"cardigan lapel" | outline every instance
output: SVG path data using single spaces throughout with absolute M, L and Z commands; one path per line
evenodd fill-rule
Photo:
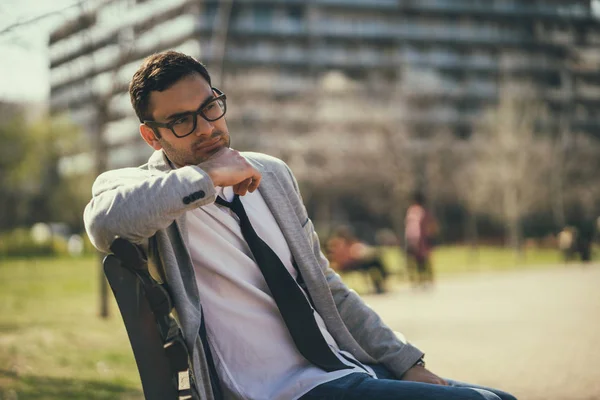
M 282 232 L 305 283 L 316 310 L 325 322 L 328 330 L 334 337 L 340 347 L 352 353 L 360 359 L 375 362 L 360 346 L 348 330 L 341 318 L 328 285 L 327 281 L 310 241 L 306 235 L 311 234 L 313 228 L 311 220 L 299 221 L 306 216 L 300 216 L 293 203 L 301 201 L 292 185 L 286 181 L 286 175 L 279 178 L 278 174 L 265 170 L 260 163 L 254 162 L 255 167 L 261 171 L 263 177 L 259 186 L 259 190 L 280 228 Z M 298 207 L 304 207 L 300 203 Z
M 149 159 L 148 164 L 148 169 L 153 172 L 161 174 L 168 172 L 174 168 L 162 150 L 158 150 L 153 153 Z M 176 223 L 178 227 L 186 247 L 189 245 L 186 227 L 186 219 L 184 214 L 176 219 Z
M 162 260 L 161 263 L 169 285 L 173 288 L 172 293 L 178 307 L 177 312 L 179 317 L 187 323 L 183 324 L 184 332 L 188 346 L 193 346 L 193 342 L 198 334 L 201 321 L 201 308 L 199 291 L 195 279 L 195 274 L 192 261 L 188 249 L 188 237 L 186 229 L 186 218 L 184 213 L 176 219 L 173 224 L 164 230 L 156 233 Z M 157 174 L 165 174 L 172 170 L 171 164 L 162 151 L 155 151 L 148 161 L 148 169 Z
M 315 294 L 328 293 L 327 283 L 309 242 L 306 237 L 302 226 L 305 221 L 301 222 L 289 199 L 284 186 L 280 183 L 276 174 L 270 171 L 261 171 L 263 177 L 258 189 L 268 206 L 279 226 L 283 234 L 310 293 L 315 301 L 315 306 L 320 314 L 327 315 L 331 311 L 331 307 L 335 308 L 332 297 L 328 296 L 330 300 L 325 302 L 318 300 L 324 300 L 323 295 L 315 296 Z M 297 195 L 293 192 L 292 196 Z

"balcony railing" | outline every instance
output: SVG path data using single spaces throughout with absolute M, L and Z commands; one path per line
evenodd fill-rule
M 156 0 L 156 1 L 132 8 L 116 23 L 106 26 L 94 19 L 94 23 L 86 27 L 85 32 L 80 30 L 74 31 L 68 30 L 69 34 L 62 34 L 60 41 L 50 42 L 50 50 L 51 66 L 54 67 L 75 59 L 81 55 L 91 53 L 101 48 L 107 44 L 116 42 L 121 32 L 125 29 L 133 29 L 139 36 L 145 31 L 159 25 L 164 22 L 168 22 L 190 13 L 191 7 L 195 6 L 196 0 L 178 0 L 166 3 Z M 68 21 L 64 26 L 70 26 Z M 55 32 L 61 31 L 61 26 Z M 163 28 L 163 34 L 168 31 Z

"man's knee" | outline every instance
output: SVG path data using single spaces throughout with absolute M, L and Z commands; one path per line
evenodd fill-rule
M 481 395 L 484 400 L 502 400 L 499 396 L 487 390 L 476 388 L 470 388 L 473 390 L 477 392 Z
M 476 388 L 470 388 L 475 391 L 482 395 L 484 400 L 517 400 L 515 397 L 507 393 L 494 393 L 488 390 Z

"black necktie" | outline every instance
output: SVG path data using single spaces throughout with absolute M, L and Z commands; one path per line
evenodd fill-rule
M 240 200 L 237 194 L 230 203 L 217 196 L 216 203 L 229 208 L 238 216 L 242 233 L 259 267 L 298 350 L 308 361 L 328 372 L 351 368 L 340 361 L 333 353 L 323 336 L 314 317 L 313 310 L 303 292 L 274 251 L 259 237 L 253 228 Z

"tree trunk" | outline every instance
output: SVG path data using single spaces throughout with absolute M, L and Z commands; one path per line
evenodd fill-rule
M 565 157 L 564 140 L 562 136 L 559 142 L 555 144 L 554 154 L 552 160 L 551 185 L 551 201 L 554 223 L 557 228 L 563 228 L 566 224 L 564 201 L 564 169 Z M 562 135 L 564 138 L 564 133 Z
M 523 237 L 521 224 L 519 219 L 512 220 L 508 220 L 506 225 L 507 233 L 507 242 L 510 248 L 513 249 L 518 258 L 522 260 L 524 256 L 522 241 Z
M 506 244 L 516 252 L 519 256 L 523 256 L 521 252 L 522 248 L 521 243 L 522 239 L 521 224 L 520 225 L 521 215 L 517 187 L 509 184 L 504 187 L 503 197 L 506 231 Z
M 477 217 L 475 211 L 469 211 L 467 225 L 467 240 L 469 244 L 470 249 L 469 254 L 469 263 L 473 265 L 479 265 L 479 248 L 478 243 L 479 239 L 477 225 Z

